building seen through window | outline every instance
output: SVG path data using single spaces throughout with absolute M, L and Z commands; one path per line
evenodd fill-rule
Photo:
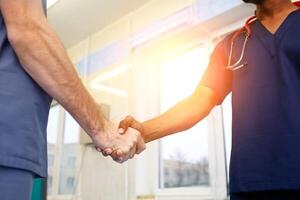
M 161 157 L 160 188 L 190 187 L 199 186 L 208 186 L 210 183 L 209 164 L 208 157 L 208 132 L 207 121 L 203 120 L 193 128 L 184 132 L 165 138 L 161 142 Z M 198 84 L 203 72 L 207 65 L 209 53 L 206 48 L 199 48 L 190 51 L 180 56 L 161 64 L 161 111 L 164 112 L 181 100 L 191 95 Z

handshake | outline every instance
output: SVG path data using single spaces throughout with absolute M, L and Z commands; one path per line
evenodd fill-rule
M 108 122 L 105 125 L 103 132 L 92 136 L 93 143 L 95 144 L 97 151 L 103 154 L 103 156 L 111 156 L 113 160 L 119 163 L 123 163 L 129 159 L 131 159 L 137 154 L 139 154 L 145 150 L 146 148 L 145 142 L 143 136 L 144 133 L 143 126 L 140 122 L 136 121 L 132 116 L 128 116 L 123 120 L 121 121 L 118 127 L 114 126 L 112 123 Z

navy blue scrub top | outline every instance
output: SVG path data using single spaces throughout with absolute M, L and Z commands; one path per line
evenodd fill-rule
M 219 43 L 212 54 L 210 63 L 202 80 L 201 84 L 214 90 L 220 98 L 218 103 L 221 103 L 228 93 L 232 91 L 232 109 L 233 113 L 232 132 L 232 147 L 230 171 L 230 192 L 238 192 L 289 189 L 300 189 L 300 36 L 300 11 L 298 10 L 289 15 L 274 35 L 270 33 L 259 21 L 255 21 L 251 26 L 253 33 L 247 45 L 243 62 L 249 63 L 246 67 L 233 72 L 225 69 L 228 62 L 231 34 Z M 236 40 L 233 55 L 235 62 L 240 56 L 244 36 L 240 35 Z
M 0 14 L 0 165 L 10 167 L 28 170 L 35 173 L 36 175 L 45 177 L 47 174 L 47 147 L 46 134 L 48 115 L 52 99 L 46 92 L 42 90 L 28 74 L 24 71 L 12 47 L 7 38 L 6 26 L 2 16 Z M 44 8 L 46 12 L 46 0 L 44 2 Z

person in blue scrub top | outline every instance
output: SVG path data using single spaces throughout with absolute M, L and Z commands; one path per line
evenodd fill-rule
M 119 162 L 124 162 L 135 154 L 142 151 L 145 147 L 139 132 L 133 129 L 129 130 L 126 135 L 121 136 L 118 132 L 118 126 L 114 126 L 109 120 L 104 118 L 96 103 L 84 87 L 77 74 L 62 44 L 54 32 L 49 26 L 46 19 L 46 0 L 0 0 L 0 121 L 0 200 L 30 200 L 33 177 L 47 177 L 47 146 L 46 133 L 49 109 L 53 98 L 57 100 L 77 121 L 92 139 L 97 149 L 111 148 L 117 152 L 118 157 L 114 158 Z
M 252 3 L 256 5 L 256 14 L 257 20 L 249 24 L 252 32 L 245 49 L 245 53 L 240 63 L 247 63 L 244 67 L 234 70 L 227 69 L 230 54 L 231 40 L 235 33 L 231 34 L 223 39 L 216 47 L 211 56 L 209 65 L 199 85 L 193 94 L 182 101 L 165 113 L 155 118 L 142 123 L 129 116 L 120 123 L 120 127 L 125 131 L 129 127 L 135 128 L 141 132 L 146 143 L 190 128 L 207 116 L 216 105 L 220 105 L 228 94 L 232 92 L 233 131 L 232 136 L 232 148 L 230 168 L 230 188 L 231 200 L 293 200 L 300 199 L 300 36 L 300 9 L 289 0 L 243 0 L 247 3 Z M 235 41 L 232 56 L 232 63 L 239 61 L 246 35 L 240 34 Z

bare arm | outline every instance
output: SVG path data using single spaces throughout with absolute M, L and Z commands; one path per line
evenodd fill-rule
M 142 123 L 140 123 L 133 118 L 132 117 L 128 117 L 120 123 L 120 127 L 125 130 L 129 127 L 135 128 L 141 132 L 146 143 L 150 142 L 157 139 L 179 132 L 186 130 L 192 127 L 197 123 L 206 117 L 217 103 L 217 96 L 215 92 L 208 88 L 204 87 L 200 85 L 195 91 L 193 95 L 184 100 L 180 102 L 169 110 L 161 115 L 157 117 Z
M 106 121 L 97 107 L 96 103 L 85 88 L 77 74 L 74 67 L 67 54 L 62 44 L 54 32 L 49 26 L 42 8 L 42 0 L 0 0 L 0 7 L 8 32 L 8 38 L 18 57 L 24 69 L 44 90 L 61 104 L 77 121 L 86 132 L 91 136 L 102 132 Z
M 208 88 L 199 86 L 193 95 L 186 99 L 180 102 L 175 106 L 166 112 L 159 116 L 153 119 L 147 121 L 143 123 L 143 127 L 144 131 L 143 138 L 144 136 L 146 143 L 169 135 L 189 129 L 208 115 L 212 109 L 216 104 L 216 99 L 214 96 L 214 92 Z

